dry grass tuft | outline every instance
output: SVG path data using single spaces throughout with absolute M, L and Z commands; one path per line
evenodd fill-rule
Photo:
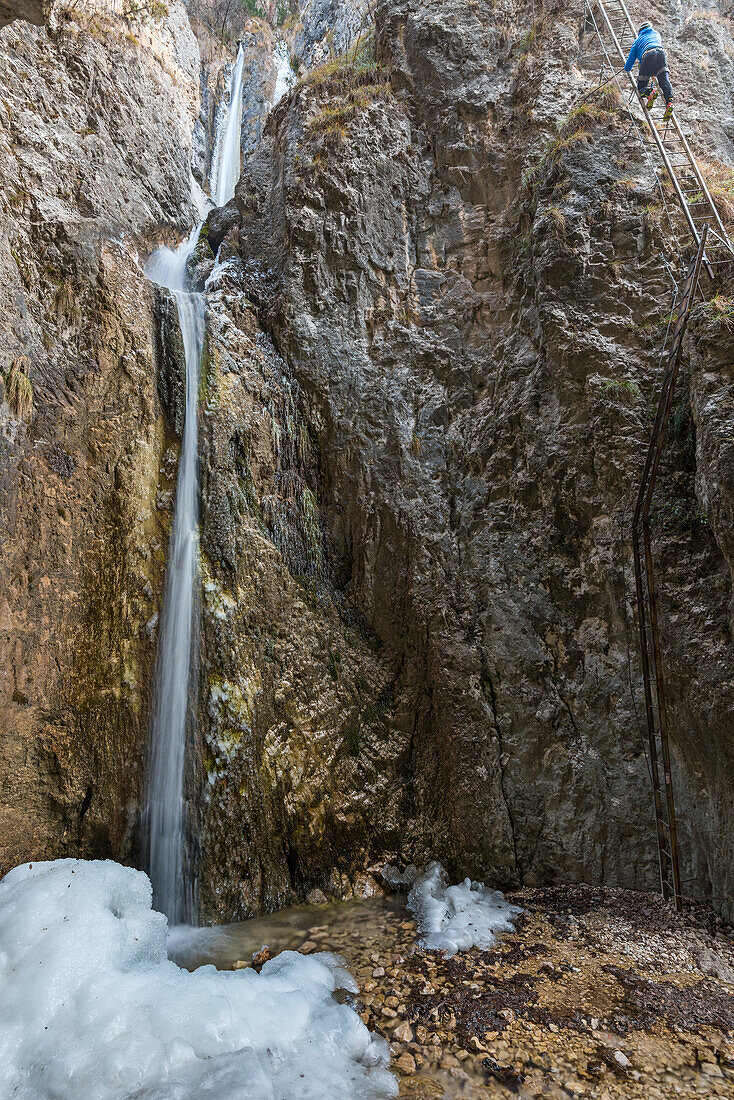
M 374 55 L 374 39 L 371 35 L 359 41 L 352 49 L 341 55 L 333 58 L 309 72 L 298 81 L 298 85 L 309 87 L 315 91 L 334 96 L 345 96 L 360 88 L 389 83 L 389 71 L 377 61 Z
M 734 224 L 734 172 L 731 167 L 714 160 L 697 159 L 697 162 L 701 171 L 712 198 L 715 203 L 720 216 L 725 224 L 730 225 Z M 695 201 L 695 196 L 691 196 L 691 201 Z
M 715 322 L 728 329 L 734 329 L 734 299 L 718 294 L 707 302 L 705 308 L 711 315 Z
M 32 414 L 34 401 L 33 389 L 28 373 L 30 366 L 28 359 L 24 356 L 17 357 L 6 372 L 4 379 L 5 398 L 17 419 L 24 419 Z
M 521 182 L 521 191 L 533 194 L 540 185 L 544 177 L 548 179 L 558 173 L 553 171 L 558 165 L 564 153 L 576 145 L 594 143 L 592 128 L 611 120 L 619 103 L 619 93 L 615 87 L 610 91 L 604 90 L 594 102 L 582 104 L 571 110 L 560 126 L 556 137 L 547 142 L 540 161 L 525 172 Z
M 323 135 L 337 133 L 340 137 L 345 136 L 348 123 L 356 119 L 369 104 L 379 98 L 383 98 L 387 91 L 386 86 L 381 84 L 362 86 L 358 90 L 349 92 L 346 97 L 346 102 L 336 107 L 323 107 L 312 116 L 307 123 L 307 128 L 310 133 Z

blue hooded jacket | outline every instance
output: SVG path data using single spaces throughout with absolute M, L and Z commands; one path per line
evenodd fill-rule
M 632 69 L 636 60 L 640 60 L 644 52 L 651 48 L 660 48 L 662 45 L 662 40 L 660 34 L 650 26 L 641 31 L 632 46 L 625 67 L 625 71 L 630 72 Z

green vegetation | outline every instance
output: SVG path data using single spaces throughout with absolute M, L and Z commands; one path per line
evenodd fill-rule
M 123 9 L 123 17 L 128 20 L 135 20 L 142 21 L 149 19 L 159 22 L 166 18 L 169 13 L 168 5 L 160 0 L 126 0 Z
M 652 527 L 659 527 L 665 530 L 680 530 L 696 534 L 708 528 L 708 520 L 705 512 L 703 512 L 695 499 L 685 498 L 679 501 L 665 501 L 660 503 L 654 502 L 650 510 L 650 519 Z
M 28 375 L 30 364 L 26 357 L 22 356 L 15 359 L 4 375 L 4 398 L 17 418 L 24 419 L 32 414 L 34 403 L 34 397 L 32 384 Z
M 275 11 L 275 22 L 278 27 L 291 27 L 298 18 L 298 5 L 297 0 L 276 0 Z
M 721 294 L 717 294 L 705 304 L 704 308 L 707 314 L 720 326 L 729 329 L 734 328 L 734 298 L 727 297 Z
M 602 388 L 611 395 L 628 398 L 639 398 L 641 394 L 639 387 L 636 382 L 626 379 L 618 379 L 605 379 L 602 384 Z
M 539 17 L 535 19 L 523 36 L 519 39 L 518 44 L 519 49 L 522 54 L 533 54 L 536 50 L 543 39 L 548 25 L 548 16 L 544 11 Z

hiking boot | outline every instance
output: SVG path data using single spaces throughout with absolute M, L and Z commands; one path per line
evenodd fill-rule
M 647 96 L 645 105 L 648 112 L 652 107 L 657 97 L 658 93 L 658 89 L 653 89 Z
M 673 114 L 673 104 L 672 100 L 667 103 L 664 115 L 662 120 L 666 122 L 670 120 Z

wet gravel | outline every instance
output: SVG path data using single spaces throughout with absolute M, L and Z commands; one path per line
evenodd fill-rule
M 510 898 L 526 910 L 513 933 L 504 935 L 491 951 L 472 950 L 449 959 L 417 949 L 415 922 L 395 899 L 374 899 L 292 910 L 285 938 L 283 914 L 242 925 L 239 946 L 269 943 L 271 950 L 334 951 L 345 958 L 362 991 L 354 1003 L 368 1027 L 390 1040 L 401 1096 L 420 1100 L 540 1097 L 641 1098 L 734 1097 L 734 942 L 730 931 L 703 910 L 676 915 L 652 895 L 581 887 L 521 890 Z M 249 966 L 251 953 L 237 962 Z M 221 956 L 217 965 L 234 965 Z

